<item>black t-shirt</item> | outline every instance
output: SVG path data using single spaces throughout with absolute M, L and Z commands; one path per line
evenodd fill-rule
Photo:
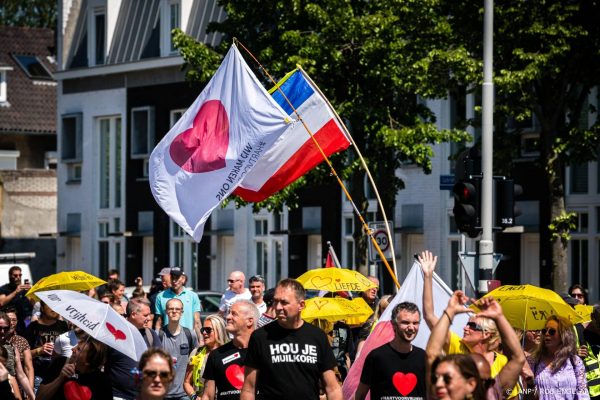
M 42 324 L 37 321 L 32 322 L 28 327 L 24 335 L 32 350 L 42 346 L 46 343 L 54 343 L 56 337 L 69 330 L 66 322 L 64 321 L 58 320 L 50 325 L 46 325 Z M 51 361 L 51 355 L 44 354 L 41 356 L 33 358 L 33 363 L 35 375 L 43 377 Z
M 386 343 L 370 352 L 366 358 L 360 379 L 362 383 L 370 386 L 371 399 L 383 399 L 390 400 L 426 398 L 426 387 L 425 376 L 426 354 L 424 350 L 414 346 L 409 353 L 401 353 L 393 349 L 390 344 Z
M 239 399 L 244 380 L 244 363 L 247 353 L 247 349 L 238 349 L 232 341 L 210 352 L 206 364 L 202 377 L 206 380 L 214 380 L 216 389 L 216 399 Z
M 30 302 L 25 295 L 27 291 L 21 291 L 8 303 L 4 306 L 7 307 L 11 306 L 14 307 L 17 315 L 18 320 L 17 325 L 17 334 L 22 335 L 24 334 L 26 328 L 25 319 L 31 317 L 33 308 Z M 0 286 L 0 295 L 10 295 L 16 288 L 16 286 L 12 286 L 9 282 L 7 284 Z
M 76 378 L 70 378 L 56 391 L 55 395 L 47 400 L 70 400 L 84 398 L 87 393 L 91 393 L 91 400 L 109 400 L 113 398 L 110 382 L 106 374 L 100 371 L 96 371 L 89 373 L 77 373 Z M 66 357 L 58 357 L 49 365 L 47 373 L 41 384 L 48 384 L 58 377 L 67 359 Z M 74 396 L 77 393 L 84 393 L 83 397 Z
M 254 332 L 250 339 L 245 365 L 258 370 L 257 389 L 263 398 L 268 399 L 310 400 L 319 398 L 319 381 L 323 372 L 334 369 L 336 361 L 324 331 L 305 322 L 300 328 L 292 330 L 282 328 L 278 322 L 273 322 Z

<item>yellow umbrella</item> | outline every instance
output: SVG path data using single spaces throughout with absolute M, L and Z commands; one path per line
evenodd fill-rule
M 36 283 L 26 294 L 26 296 L 36 299 L 35 293 L 40 291 L 57 290 L 63 290 L 84 291 L 104 284 L 107 282 L 88 273 L 81 271 L 66 271 L 54 274 L 53 274 L 43 278 Z
M 364 323 L 373 312 L 366 302 L 361 298 L 350 300 L 338 297 L 332 298 L 316 297 L 305 301 L 305 307 L 302 311 L 301 316 L 305 321 L 310 322 L 316 319 L 324 320 L 332 322 L 351 319 L 352 324 Z
M 531 285 L 505 285 L 497 288 L 483 297 L 493 296 L 501 306 L 504 314 L 509 322 L 513 327 L 525 330 L 538 330 L 544 328 L 548 317 L 552 315 L 556 315 L 565 318 L 574 324 L 582 322 L 582 318 L 556 292 L 548 289 L 544 289 Z M 477 306 L 471 306 L 472 309 L 477 310 Z
M 582 318 L 582 322 L 590 322 L 592 318 L 591 317 L 592 312 L 594 307 L 590 305 L 577 304 L 576 306 L 575 304 L 575 312 Z
M 296 279 L 303 285 L 305 289 L 312 289 L 332 292 L 345 291 L 353 291 L 360 292 L 378 286 L 357 271 L 340 268 L 320 268 L 307 271 Z

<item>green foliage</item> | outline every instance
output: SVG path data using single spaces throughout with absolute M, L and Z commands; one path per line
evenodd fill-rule
M 0 3 L 0 26 L 24 26 L 56 29 L 57 6 L 58 2 L 55 0 L 2 0 Z
M 378 0 L 366 1 L 330 0 L 305 1 L 255 0 L 250 7 L 246 0 L 223 0 L 219 2 L 227 14 L 227 19 L 221 23 L 211 23 L 208 30 L 222 33 L 224 40 L 218 48 L 212 49 L 176 34 L 176 42 L 190 67 L 188 78 L 205 82 L 218 64 L 218 54 L 224 55 L 235 37 L 255 55 L 274 77 L 281 77 L 299 64 L 312 76 L 344 120 L 378 182 L 386 182 L 379 188 L 386 201 L 386 209 L 393 206 L 396 192 L 405 184 L 391 173 L 405 162 L 417 163 L 427 173 L 431 171 L 432 144 L 450 140 L 465 141 L 471 138 L 463 131 L 437 131 L 434 114 L 420 102 L 419 97 L 446 98 L 449 89 L 473 80 L 479 68 L 479 62 L 472 59 L 464 46 L 456 44 L 447 18 L 439 0 Z M 322 164 L 293 186 L 258 205 L 277 209 L 285 203 L 290 208 L 298 203 L 294 194 L 298 188 L 331 179 L 328 167 Z M 346 153 L 332 158 L 341 178 L 352 180 L 355 175 L 362 177 L 363 171 L 350 148 Z M 364 203 L 363 185 L 352 185 L 353 195 L 358 205 Z M 256 63 L 247 56 L 250 67 L 256 68 Z M 257 68 L 257 76 L 265 78 L 265 74 Z M 274 83 L 264 79 L 265 86 L 270 87 Z
M 552 241 L 559 239 L 564 247 L 565 246 L 570 239 L 570 232 L 577 228 L 577 213 L 573 212 L 568 213 L 563 211 L 562 213 L 554 218 L 549 226 Z

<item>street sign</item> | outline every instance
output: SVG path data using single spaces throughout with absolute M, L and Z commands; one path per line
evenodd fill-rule
M 385 222 L 381 221 L 371 222 L 368 224 L 370 229 L 373 231 L 373 237 L 380 248 L 384 255 L 387 260 L 391 260 L 392 256 L 391 247 L 393 244 L 388 236 L 387 231 L 385 226 Z M 381 261 L 381 258 L 375 247 L 369 238 L 369 262 Z M 390 232 L 393 232 L 393 224 L 389 222 Z
M 452 190 L 455 182 L 455 178 L 454 175 L 440 175 L 440 184 L 439 189 L 442 190 Z
M 458 252 L 459 259 L 464 271 L 466 274 L 468 279 L 473 287 L 476 287 L 477 280 L 476 280 L 479 270 L 479 255 L 475 252 Z M 493 253 L 493 267 L 492 274 L 494 274 L 502 257 L 502 253 Z

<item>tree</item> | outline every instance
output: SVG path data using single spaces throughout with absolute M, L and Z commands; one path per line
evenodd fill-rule
M 2 0 L 0 7 L 0 25 L 11 26 L 24 26 L 44 28 L 56 29 L 57 5 L 57 0 Z
M 204 83 L 211 76 L 235 36 L 250 49 L 273 76 L 281 77 L 299 63 L 312 76 L 344 120 L 367 161 L 377 183 L 386 209 L 393 209 L 397 192 L 405 185 L 394 173 L 405 162 L 415 163 L 427 173 L 431 172 L 432 144 L 447 141 L 465 141 L 470 137 L 462 130 L 437 130 L 435 115 L 422 103 L 421 98 L 445 98 L 449 90 L 474 80 L 480 67 L 463 46 L 457 45 L 441 3 L 436 0 L 403 1 L 397 0 L 324 0 L 308 1 L 254 0 L 250 6 L 246 0 L 221 0 L 219 4 L 225 9 L 228 18 L 221 23 L 211 23 L 209 30 L 224 34 L 221 45 L 213 49 L 194 41 L 180 32 L 175 33 L 175 41 L 190 68 L 188 78 Z M 363 184 L 364 174 L 351 150 L 333 158 L 341 176 L 350 183 L 351 194 L 362 213 L 367 207 Z M 295 204 L 294 190 L 328 177 L 326 166 L 322 164 L 292 187 L 258 205 L 276 208 Z M 359 266 L 365 265 L 366 243 L 361 227 L 355 217 L 356 260 Z M 265 81 L 267 88 L 273 84 Z
M 568 283 L 567 264 L 567 245 L 570 231 L 574 226 L 574 214 L 565 212 L 565 166 L 597 160 L 599 137 L 598 118 L 590 128 L 587 118 L 598 111 L 587 102 L 591 89 L 600 85 L 600 24 L 600 5 L 594 0 L 553 0 L 539 1 L 517 0 L 496 0 L 495 7 L 494 67 L 495 71 L 495 135 L 510 140 L 518 135 L 520 131 L 510 130 L 504 122 L 510 119 L 521 121 L 534 117 L 540 124 L 539 162 L 544 171 L 545 183 L 551 206 L 548 210 L 542 210 L 541 221 L 546 221 L 546 226 L 541 226 L 542 246 L 551 246 L 552 283 L 556 291 L 566 292 Z M 447 10 L 450 23 L 459 43 L 475 55 L 483 54 L 480 35 L 473 34 L 482 28 L 482 10 L 480 2 L 463 2 L 447 1 Z

